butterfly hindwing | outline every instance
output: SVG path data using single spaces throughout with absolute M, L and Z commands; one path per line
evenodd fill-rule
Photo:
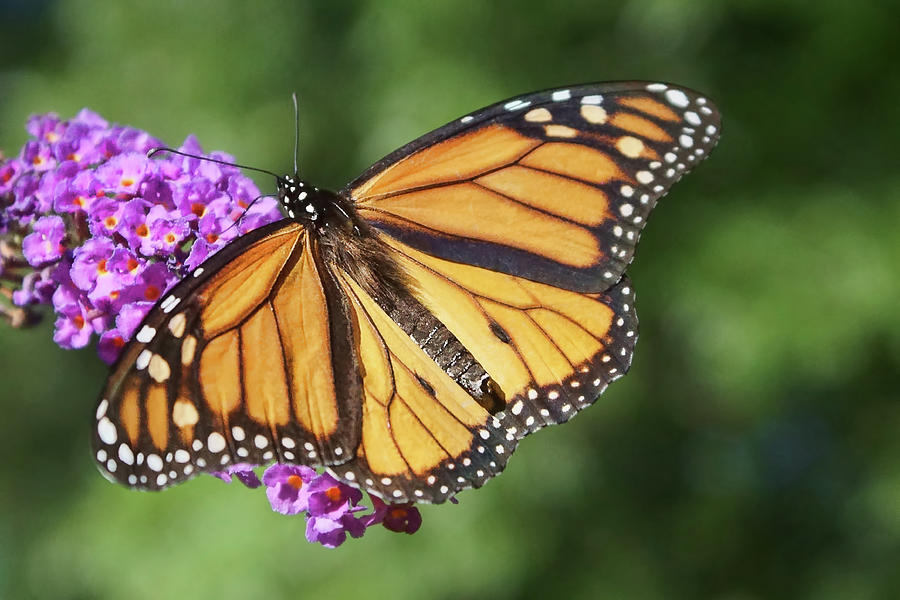
M 250 233 L 215 255 L 164 296 L 138 329 L 134 339 L 117 362 L 103 392 L 96 416 L 94 448 L 102 470 L 114 479 L 138 488 L 161 489 L 203 471 L 222 470 L 225 465 L 242 462 L 260 464 L 274 460 L 315 465 L 344 463 L 360 443 L 360 377 L 352 346 L 352 328 L 334 280 L 321 264 L 315 244 L 298 223 L 281 222 Z
M 707 155 L 719 138 L 719 114 L 710 102 L 691 90 L 667 85 L 632 82 L 581 86 L 532 94 L 497 104 L 457 120 L 413 142 L 386 157 L 343 190 L 356 201 L 359 212 L 372 226 L 416 249 L 444 259 L 474 265 L 568 289 L 589 292 L 601 292 L 617 282 L 632 259 L 639 235 L 652 208 L 669 187 Z
M 560 288 L 472 265 L 456 263 L 431 256 L 387 237 L 386 242 L 397 251 L 397 259 L 410 275 L 425 306 L 447 326 L 484 368 L 503 392 L 506 410 L 500 417 L 506 430 L 519 438 L 544 426 L 565 421 L 593 402 L 609 383 L 624 375 L 630 365 L 637 334 L 637 322 L 632 285 L 626 276 L 604 293 L 584 293 Z
M 360 366 L 363 374 L 362 438 L 355 460 L 331 469 L 337 476 L 393 502 L 423 501 L 442 502 L 461 489 L 480 486 L 503 469 L 516 444 L 516 438 L 502 431 L 499 419 L 495 418 L 421 350 L 419 345 L 393 321 L 367 292 L 349 276 L 342 274 L 339 278 L 351 306 Z

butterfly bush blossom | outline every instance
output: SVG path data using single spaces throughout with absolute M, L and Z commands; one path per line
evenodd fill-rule
M 240 235 L 281 218 L 275 198 L 261 196 L 254 182 L 234 167 L 168 153 L 148 157 L 148 152 L 163 142 L 138 129 L 109 123 L 87 108 L 68 121 L 52 113 L 30 117 L 26 128 L 31 137 L 17 155 L 6 159 L 0 152 L 0 315 L 14 327 L 27 327 L 40 321 L 40 305 L 50 305 L 56 315 L 53 338 L 62 348 L 84 348 L 96 337 L 98 355 L 108 364 L 113 363 L 148 311 L 169 288 L 214 253 Z M 285 514 L 306 514 L 308 540 L 331 548 L 340 545 L 348 535 L 360 537 L 367 527 L 380 523 L 390 530 L 414 533 L 421 520 L 415 507 L 386 505 L 374 496 L 372 512 L 360 517 L 362 492 L 307 467 L 277 464 L 266 469 L 261 482 L 250 465 L 235 465 L 215 475 L 228 482 L 234 477 L 249 487 L 264 485 L 273 510 Z M 202 156 L 202 147 L 192 135 L 177 149 Z M 216 151 L 207 156 L 232 163 L 233 157 Z

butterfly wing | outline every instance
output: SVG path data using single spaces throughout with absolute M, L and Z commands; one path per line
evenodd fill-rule
M 164 296 L 146 317 L 133 339 L 113 368 L 98 405 L 93 447 L 102 472 L 116 481 L 144 489 L 162 489 L 202 471 L 216 471 L 239 461 L 258 465 L 272 460 L 326 466 L 346 461 L 358 445 L 361 433 L 360 397 L 361 385 L 348 311 L 333 278 L 323 266 L 315 243 L 298 223 L 282 221 L 249 233 L 220 251 Z
M 440 259 L 393 240 L 386 240 L 397 252 L 398 260 L 410 275 L 424 304 L 463 344 L 502 390 L 505 412 L 497 415 L 506 434 L 518 439 L 545 426 L 566 421 L 579 411 L 594 402 L 610 383 L 625 374 L 630 366 L 637 333 L 633 286 L 626 276 L 605 292 L 578 292 L 484 268 Z
M 608 383 L 623 375 L 629 366 L 637 332 L 632 286 L 623 276 L 650 211 L 673 183 L 708 154 L 717 141 L 720 123 L 715 106 L 694 91 L 664 84 L 631 82 L 591 85 L 541 92 L 499 103 L 453 122 L 387 156 L 342 191 L 355 200 L 360 215 L 372 225 L 410 275 L 420 300 L 444 323 L 482 365 L 504 393 L 504 411 L 498 414 L 502 429 L 516 439 L 547 425 L 562 422 L 593 402 Z
M 362 438 L 354 460 L 330 469 L 336 476 L 393 502 L 423 501 L 442 502 L 462 488 L 478 487 L 502 470 L 517 441 L 501 429 L 501 424 L 425 353 L 420 347 L 382 308 L 377 300 L 346 272 L 338 271 L 338 279 L 351 307 L 358 354 L 363 375 Z
M 668 85 L 630 82 L 581 86 L 532 94 L 502 102 L 452 122 L 388 155 L 341 192 L 355 200 L 361 216 L 387 236 L 433 256 L 582 292 L 601 292 L 617 282 L 630 262 L 649 213 L 673 183 L 708 154 L 717 141 L 720 126 L 719 113 L 709 101 L 693 91 Z

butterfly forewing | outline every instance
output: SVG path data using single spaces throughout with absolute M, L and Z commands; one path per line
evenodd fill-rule
M 582 86 L 536 93 L 497 104 L 457 120 L 392 153 L 344 189 L 358 204 L 360 214 L 378 229 L 412 247 L 441 258 L 479 266 L 573 290 L 598 293 L 617 282 L 632 259 L 639 236 L 652 208 L 668 188 L 708 154 L 719 138 L 719 114 L 709 101 L 691 90 L 667 85 L 631 82 Z
M 352 330 L 343 304 L 335 298 L 335 283 L 322 269 L 314 243 L 298 223 L 282 222 L 245 236 L 199 267 L 160 301 L 140 326 L 133 341 L 113 369 L 97 410 L 94 446 L 97 459 L 107 476 L 135 487 L 159 490 L 202 471 L 215 471 L 237 462 L 260 464 L 274 460 L 319 465 L 346 462 L 360 442 L 359 371 L 351 347 Z

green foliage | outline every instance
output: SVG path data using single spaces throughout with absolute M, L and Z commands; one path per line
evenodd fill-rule
M 520 92 L 577 82 L 617 79 L 667 79 L 702 90 L 718 103 L 724 116 L 724 138 L 708 162 L 676 187 L 653 216 L 632 269 L 643 330 L 632 373 L 574 421 L 525 441 L 505 474 L 480 491 L 462 493 L 459 506 L 424 507 L 424 528 L 411 538 L 378 530 L 333 552 L 306 544 L 302 520 L 272 514 L 263 495 L 206 478 L 161 494 L 141 494 L 114 487 L 97 475 L 89 453 L 90 418 L 104 371 L 92 351 L 65 352 L 52 345 L 47 327 L 28 332 L 0 330 L 0 598 L 297 598 L 323 594 L 330 598 L 883 598 L 900 588 L 900 311 L 900 176 L 897 172 L 900 79 L 896 5 L 887 2 L 847 3 L 638 0 L 626 3 L 516 1 L 431 3 L 377 2 L 117 2 L 62 0 L 55 3 L 0 2 L 0 147 L 12 152 L 26 139 L 22 126 L 28 113 L 54 110 L 67 117 L 86 105 L 110 119 L 146 129 L 174 144 L 195 132 L 207 149 L 225 149 L 244 162 L 280 170 L 291 164 L 291 91 L 301 95 L 302 171 L 307 178 L 335 189 L 394 147 L 474 108 Z

